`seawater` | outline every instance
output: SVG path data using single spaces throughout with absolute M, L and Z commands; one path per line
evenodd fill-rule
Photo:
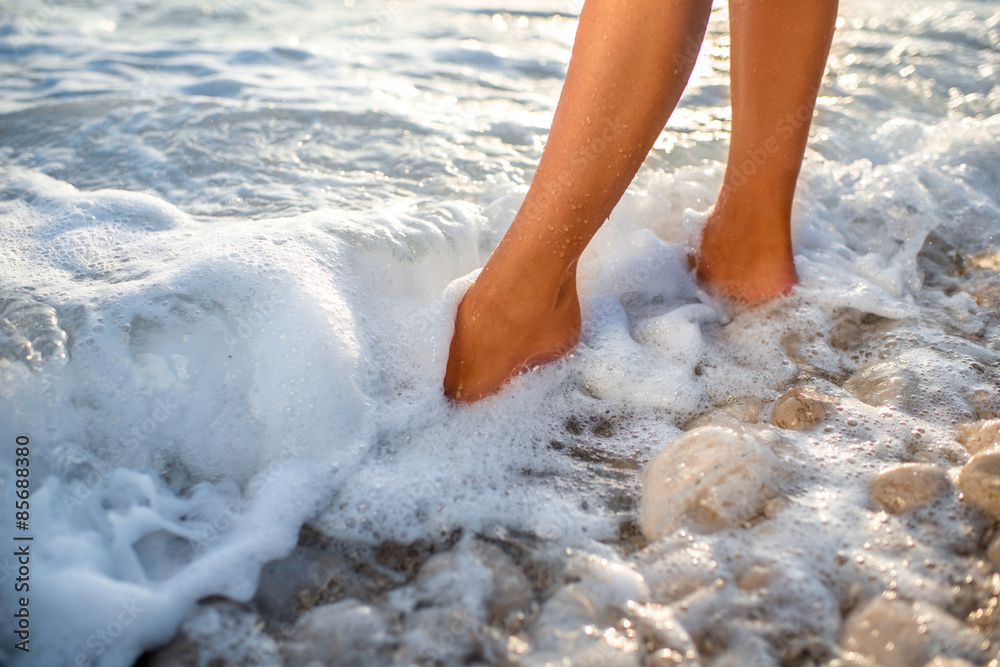
M 686 242 L 717 192 L 726 156 L 729 122 L 727 8 L 717 6 L 688 91 L 639 175 L 580 263 L 584 340 L 571 357 L 516 379 L 502 394 L 473 406 L 455 407 L 440 390 L 459 278 L 482 265 L 517 209 L 545 139 L 572 44 L 579 3 L 214 0 L 163 2 L 22 2 L 0 6 L 0 440 L 4 535 L 14 535 L 15 438 L 30 438 L 31 653 L 14 649 L 14 569 L 2 558 L 0 661 L 14 665 L 132 665 L 143 653 L 151 664 L 494 664 L 651 665 L 922 664 L 938 655 L 984 665 L 997 655 L 997 564 L 986 556 L 995 527 L 953 487 L 970 454 L 957 442 L 960 426 L 1000 416 L 997 234 L 1000 229 L 1000 11 L 990 2 L 844 2 L 798 190 L 793 236 L 802 285 L 772 304 L 735 310 L 703 293 L 685 269 Z M 763 429 L 783 444 L 764 510 L 711 529 L 692 523 L 651 541 L 639 531 L 643 469 L 686 431 L 704 426 Z M 870 497 L 872 476 L 902 462 L 932 463 L 949 482 L 933 503 L 908 513 L 890 514 Z M 829 414 L 811 430 L 768 426 L 777 397 L 803 385 L 831 398 Z M 874 617 L 887 638 L 878 650 L 859 648 L 855 629 Z M 727 477 L 736 497 L 751 497 L 759 478 Z

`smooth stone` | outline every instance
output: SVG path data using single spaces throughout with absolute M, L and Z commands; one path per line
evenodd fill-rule
M 433 606 L 416 610 L 406 615 L 398 644 L 393 652 L 392 664 L 414 665 L 425 664 L 465 664 L 469 656 L 480 653 L 483 647 L 483 636 L 485 628 L 480 617 L 470 614 L 459 606 L 438 607 Z M 388 664 L 384 662 L 350 663 L 364 665 Z M 338 666 L 345 663 L 337 662 Z
M 841 628 L 841 645 L 848 655 L 855 654 L 868 660 L 881 667 L 911 667 L 924 664 L 928 661 L 927 650 L 928 641 L 926 633 L 922 634 L 912 604 L 897 600 L 888 600 L 878 597 L 851 613 Z
M 583 634 L 586 626 L 601 627 L 611 627 L 638 605 L 646 603 L 650 596 L 650 590 L 643 577 L 635 567 L 592 554 L 577 553 L 567 564 L 564 574 L 567 583 L 558 588 L 543 604 L 539 617 L 531 629 L 537 645 L 546 650 L 558 650 L 560 633 L 568 637 Z
M 252 664 L 258 667 L 283 667 L 283 662 L 279 654 L 279 647 L 275 639 L 263 632 L 263 623 L 258 615 L 241 605 L 222 598 L 216 598 L 208 602 L 202 602 L 182 624 L 176 636 L 165 646 L 148 655 L 141 663 L 150 667 L 188 667 L 192 665 L 219 665 Z M 98 664 L 97 660 L 88 659 L 86 665 Z
M 964 465 L 959 474 L 957 485 L 966 500 L 994 518 L 1000 518 L 1000 451 L 985 451 L 975 455 Z
M 995 568 L 1000 569 L 1000 532 L 993 539 L 988 547 L 987 554 L 988 558 Z
M 929 463 L 904 463 L 879 473 L 870 481 L 869 491 L 873 500 L 880 506 L 892 514 L 900 514 L 931 503 L 950 487 L 945 471 L 939 466 Z
M 386 624 L 378 610 L 355 599 L 347 599 L 313 608 L 301 616 L 295 624 L 288 640 L 281 647 L 281 655 L 287 665 L 320 665 L 328 667 L 344 664 L 376 664 L 385 657 L 380 653 L 387 642 Z
M 759 636 L 733 637 L 730 644 L 726 650 L 716 655 L 711 663 L 711 667 L 780 667 L 782 663 L 778 655 L 779 651 L 778 647 Z
M 451 550 L 431 557 L 422 567 L 416 579 L 417 594 L 425 604 L 449 605 L 456 604 L 472 609 L 484 605 L 492 621 L 503 622 L 508 615 L 528 605 L 534 596 L 530 582 L 512 559 L 498 547 L 478 540 L 465 540 Z
M 875 407 L 890 406 L 908 409 L 912 402 L 912 398 L 919 390 L 919 380 L 910 370 L 897 364 L 888 362 L 879 362 L 858 370 L 844 383 L 843 388 L 851 393 L 862 402 Z
M 631 566 L 592 554 L 579 554 L 568 563 L 565 574 L 568 583 L 558 588 L 544 603 L 536 621 L 531 627 L 531 654 L 517 663 L 525 667 L 547 667 L 551 665 L 590 665 L 595 655 L 600 657 L 600 664 L 609 667 L 643 667 L 644 642 L 629 627 L 622 624 L 622 619 L 633 614 L 649 598 L 650 592 L 641 574 Z M 681 627 L 682 638 L 688 636 Z
M 698 652 L 693 639 L 684 628 L 671 609 L 654 604 L 634 605 L 630 610 L 634 624 L 648 642 L 652 642 L 656 648 L 646 655 L 643 667 L 672 667 L 683 666 L 694 667 L 700 664 Z
M 737 583 L 740 589 L 748 592 L 754 590 L 766 588 L 771 580 L 771 572 L 769 568 L 763 565 L 755 564 L 739 577 Z
M 744 667 L 748 664 L 759 664 L 759 660 L 755 660 L 752 663 L 748 663 L 747 657 L 736 651 L 728 650 L 717 655 L 711 664 L 714 667 Z M 754 656 L 755 659 L 760 656 Z
M 927 667 L 977 667 L 972 663 L 960 658 L 947 658 L 949 657 L 938 656 L 924 666 Z
M 675 535 L 650 544 L 637 559 L 638 566 L 646 578 L 653 598 L 660 603 L 675 605 L 685 598 L 690 599 L 698 597 L 701 591 L 708 590 L 712 596 L 717 590 L 716 583 L 720 576 L 718 564 L 712 551 L 707 545 L 702 544 L 695 547 L 687 539 L 690 535 Z
M 790 475 L 790 466 L 784 455 L 784 442 L 775 431 L 760 427 L 740 426 L 704 426 L 685 433 L 669 444 L 649 465 L 643 474 L 639 526 L 648 540 L 659 539 L 682 527 L 691 527 L 708 533 L 739 525 L 762 514 L 768 501 L 778 495 L 779 489 Z
M 966 449 L 969 453 L 974 455 L 986 450 L 1000 448 L 1000 419 L 990 419 L 959 426 L 957 439 Z
M 777 400 L 772 410 L 771 423 L 781 428 L 796 430 L 805 430 L 824 420 L 833 408 L 835 402 L 830 397 L 820 394 L 812 387 L 797 387 L 788 391 Z
M 705 413 L 688 422 L 684 427 L 687 432 L 703 426 L 731 426 L 737 424 L 751 424 L 756 423 L 760 409 L 755 403 L 738 401 L 720 407 L 710 412 Z

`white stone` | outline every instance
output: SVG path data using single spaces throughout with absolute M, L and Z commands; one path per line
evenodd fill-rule
M 635 605 L 630 614 L 636 627 L 648 641 L 653 643 L 655 648 L 645 656 L 644 667 L 679 667 L 700 665 L 698 653 L 692 637 L 686 631 L 674 613 L 668 608 L 655 604 Z
M 925 664 L 928 658 L 926 632 L 922 632 L 911 604 L 897 600 L 888 600 L 878 597 L 853 612 L 845 621 L 841 631 L 841 645 L 850 658 L 852 654 L 868 660 L 881 667 L 911 667 Z
M 458 604 L 471 612 L 484 607 L 493 620 L 500 622 L 509 614 L 527 605 L 534 597 L 530 582 L 509 556 L 496 546 L 476 540 L 464 540 L 449 551 L 434 555 L 423 565 L 416 579 L 416 592 L 421 601 L 426 604 L 445 605 Z
M 997 569 L 1000 569 L 1000 534 L 997 534 L 992 541 L 987 551 L 987 554 L 990 561 Z
M 782 484 L 790 474 L 784 443 L 775 431 L 761 427 L 705 426 L 688 432 L 672 442 L 652 461 L 643 474 L 639 526 L 648 539 L 654 540 L 672 533 L 679 528 L 688 527 L 707 532 L 735 526 L 761 515 L 768 500 L 776 496 Z
M 912 398 L 919 389 L 919 381 L 912 371 L 895 363 L 881 362 L 860 369 L 846 381 L 843 387 L 861 401 L 872 406 L 893 406 L 905 409 L 911 406 Z
M 281 648 L 281 654 L 286 664 L 331 666 L 343 664 L 376 664 L 379 659 L 379 650 L 387 640 L 385 623 L 380 613 L 372 607 L 353 599 L 345 599 L 332 604 L 317 607 L 302 615 L 295 624 L 290 637 Z
M 990 419 L 960 426 L 957 440 L 966 448 L 969 453 L 974 455 L 983 451 L 1000 448 L 1000 419 Z
M 776 402 L 772 410 L 771 423 L 781 428 L 796 430 L 805 430 L 824 420 L 835 406 L 832 398 L 818 393 L 813 387 L 798 387 L 790 390 L 781 396 Z
M 939 466 L 928 463 L 904 463 L 883 471 L 871 479 L 869 489 L 872 499 L 889 513 L 898 514 L 932 503 L 950 487 L 945 471 Z
M 965 500 L 979 508 L 992 517 L 1000 519 L 1000 451 L 984 451 L 972 457 L 963 467 L 958 478 L 958 487 L 964 495 Z
M 735 401 L 703 414 L 692 420 L 685 425 L 685 430 L 690 431 L 703 426 L 731 426 L 735 424 L 751 424 L 757 422 L 759 408 L 753 401 Z
M 950 658 L 939 656 L 924 666 L 926 667 L 976 667 L 972 663 L 960 658 Z

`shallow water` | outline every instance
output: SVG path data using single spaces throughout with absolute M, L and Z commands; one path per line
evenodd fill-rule
M 1000 547 L 988 506 L 973 501 L 970 441 L 960 427 L 1000 416 L 1000 267 L 995 244 L 1000 225 L 1000 11 L 987 2 L 845 2 L 797 196 L 794 241 L 802 283 L 791 297 L 736 313 L 701 293 L 684 268 L 684 241 L 719 187 L 728 138 L 726 8 L 717 7 L 688 92 L 633 185 L 580 264 L 584 341 L 572 357 L 521 378 L 500 396 L 457 410 L 439 392 L 457 279 L 482 264 L 515 212 L 544 142 L 575 30 L 576 3 L 374 2 L 319 3 L 215 2 L 24 3 L 0 8 L 0 171 L 0 441 L 5 527 L 14 527 L 15 438 L 30 437 L 31 654 L 14 650 L 12 616 L 4 614 L 0 662 L 17 665 L 144 664 L 349 664 L 702 665 L 923 664 L 940 655 L 983 665 L 997 657 Z M 917 484 L 926 497 L 872 479 L 902 462 L 930 464 Z M 642 481 L 643 472 L 661 450 L 685 468 Z M 789 389 L 814 386 L 798 413 L 776 403 Z M 0 587 L 4 609 L 16 609 L 9 564 Z

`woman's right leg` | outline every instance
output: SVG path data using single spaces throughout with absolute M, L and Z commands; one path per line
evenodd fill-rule
M 791 246 L 790 217 L 796 182 L 803 158 L 811 119 L 834 31 L 838 0 L 730 0 L 731 42 L 731 92 L 733 116 L 732 134 L 727 166 L 719 198 L 707 222 L 695 262 L 700 280 L 715 292 L 747 302 L 786 294 L 797 281 Z
M 573 350 L 579 339 L 581 323 L 576 286 L 576 264 L 583 250 L 623 194 L 679 100 L 697 56 L 711 10 L 711 0 L 585 0 L 570 63 L 547 143 L 526 197 L 511 226 L 459 306 L 444 382 L 445 393 L 456 400 L 473 401 L 495 392 L 524 367 L 551 361 Z

